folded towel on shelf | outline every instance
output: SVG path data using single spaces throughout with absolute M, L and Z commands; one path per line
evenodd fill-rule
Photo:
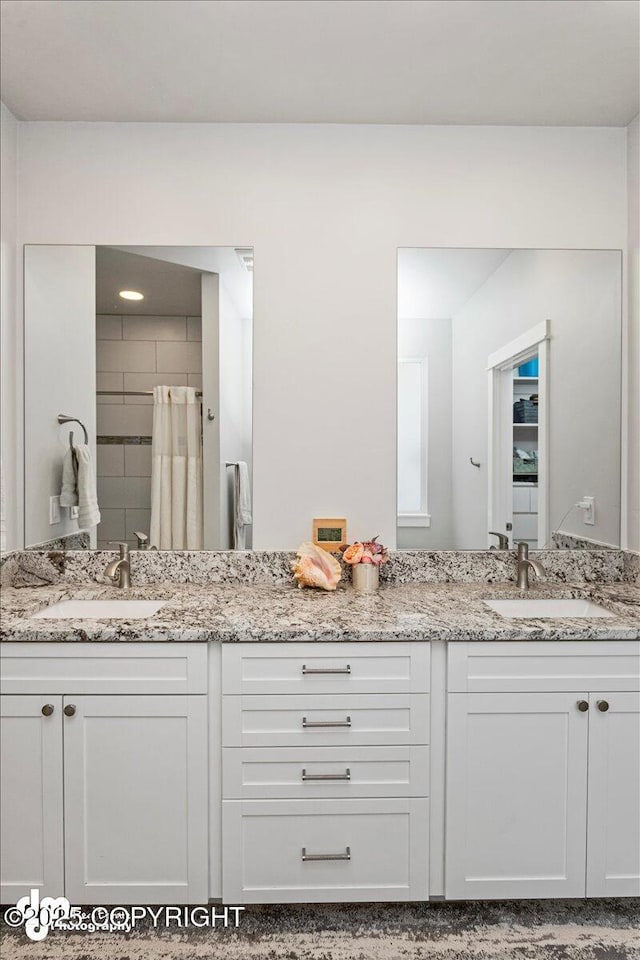
M 77 461 L 74 448 L 68 446 L 63 459 L 62 485 L 60 496 L 60 507 L 70 507 L 78 505 L 78 478 Z
M 252 523 L 251 497 L 248 466 L 243 460 L 234 465 L 234 550 L 246 550 L 246 526 Z

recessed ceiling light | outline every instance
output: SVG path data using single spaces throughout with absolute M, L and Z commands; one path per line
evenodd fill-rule
M 133 301 L 139 301 L 144 299 L 144 296 L 141 292 L 133 290 L 119 290 L 119 296 L 123 299 Z

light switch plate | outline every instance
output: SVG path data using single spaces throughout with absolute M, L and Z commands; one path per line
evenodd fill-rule
M 69 508 L 70 512 L 70 519 L 78 519 L 79 515 L 79 507 L 77 506 L 72 506 Z
M 49 524 L 54 525 L 61 522 L 61 518 L 60 495 L 56 496 L 51 496 L 49 499 Z

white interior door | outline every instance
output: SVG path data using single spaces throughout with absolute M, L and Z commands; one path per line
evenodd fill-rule
M 624 896 L 640 896 L 640 693 L 604 692 L 590 696 L 588 837 L 587 895 L 595 897 Z M 598 704 L 608 705 L 607 710 L 600 710 Z
M 577 709 L 578 693 L 448 694 L 447 798 L 446 803 L 446 896 L 451 899 L 584 897 L 585 889 L 588 712 Z
M 64 718 L 65 824 L 65 894 L 74 904 L 206 903 L 208 892 L 207 766 L 206 696 L 104 696 L 65 697 L 65 708 L 74 707 L 74 714 Z
M 16 903 L 18 898 L 29 894 L 31 888 L 38 888 L 42 896 L 62 896 L 64 891 L 63 848 L 63 791 L 62 696 L 5 695 L 0 700 L 1 719 L 0 730 L 1 753 L 0 764 L 2 775 L 0 783 L 0 799 L 1 903 Z

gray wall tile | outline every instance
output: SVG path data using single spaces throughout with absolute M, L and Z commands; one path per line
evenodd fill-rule
M 114 390 L 123 391 L 124 376 L 122 372 L 96 372 L 96 390 Z M 121 396 L 97 396 L 96 399 L 97 404 L 123 404 L 125 399 Z
M 107 509 L 126 508 L 150 508 L 150 493 L 151 489 L 150 478 L 132 477 L 99 477 L 97 483 L 99 504 Z
M 124 476 L 125 472 L 125 449 L 122 445 L 102 444 L 98 444 L 96 448 L 97 468 L 97 477 L 114 476 Z
M 184 370 L 188 373 L 200 373 L 202 368 L 201 344 L 197 342 L 171 343 L 159 341 L 156 345 L 157 357 L 157 372 Z
M 97 407 L 97 435 L 112 435 L 116 436 L 131 435 L 151 436 L 153 421 L 153 409 L 151 405 L 112 405 L 101 405 Z
M 101 516 L 101 521 L 97 528 L 97 534 L 98 540 L 108 541 L 109 540 L 123 540 L 125 533 L 125 513 L 124 509 L 109 509 L 102 506 L 99 501 Z
M 164 372 L 162 373 L 124 373 L 124 389 L 140 391 L 145 390 L 150 390 L 157 385 L 187 385 L 187 373 Z M 125 402 L 133 404 L 146 404 L 148 405 L 153 403 L 153 397 L 127 397 Z
M 123 336 L 125 340 L 182 341 L 187 340 L 187 318 L 171 316 L 123 316 Z
M 124 473 L 126 476 L 151 477 L 152 455 L 152 445 L 128 445 L 124 447 Z
M 120 341 L 98 340 L 96 354 L 97 365 L 96 369 L 101 372 L 105 371 L 124 372 L 130 371 L 137 372 L 154 372 L 156 368 L 156 344 L 151 341 Z M 167 344 L 163 346 L 173 346 Z
M 121 316 L 111 315 L 96 315 L 96 339 L 101 340 L 121 340 L 123 335 L 123 324 Z
M 187 317 L 187 339 L 190 341 L 202 341 L 202 321 L 201 317 Z

